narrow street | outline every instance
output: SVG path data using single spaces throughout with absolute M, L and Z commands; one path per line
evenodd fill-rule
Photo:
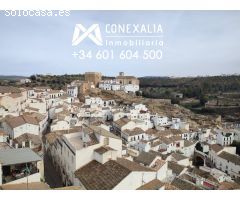
M 64 187 L 63 186 L 62 181 L 60 176 L 58 172 L 54 166 L 52 160 L 52 158 L 44 151 L 44 174 L 46 183 L 52 188 Z M 46 140 L 45 135 L 50 132 L 50 123 L 47 128 L 47 129 L 43 135 L 42 140 L 43 141 L 43 145 L 45 146 Z
M 44 164 L 45 180 L 48 185 L 52 188 L 63 187 L 63 185 L 60 177 L 58 173 L 53 165 L 51 158 L 46 154 L 44 156 Z

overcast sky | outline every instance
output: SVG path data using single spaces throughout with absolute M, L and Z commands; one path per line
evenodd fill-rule
M 240 11 L 72 11 L 70 17 L 6 17 L 1 12 L 0 19 L 0 75 L 19 75 L 44 74 L 48 73 L 57 74 L 66 74 L 83 73 L 86 71 L 99 71 L 106 75 L 115 75 L 120 71 L 124 71 L 126 74 L 140 76 L 190 76 L 231 74 L 240 73 Z M 81 61 L 72 57 L 73 49 L 71 44 L 74 28 L 77 23 L 85 24 L 87 28 L 94 23 L 99 23 L 100 26 L 109 23 L 121 23 L 162 24 L 165 45 L 163 49 L 163 56 L 162 60 L 146 61 L 121 61 L 117 59 L 110 61 Z M 91 49 L 95 49 L 96 45 L 89 40 L 82 44 L 82 48 Z

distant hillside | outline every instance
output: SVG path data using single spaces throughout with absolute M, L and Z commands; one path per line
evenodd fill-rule
M 0 80 L 17 80 L 26 78 L 28 78 L 24 76 L 20 76 L 10 75 L 8 76 L 0 75 Z
M 68 84 L 75 80 L 84 80 L 84 74 L 66 74 L 62 75 L 31 75 L 30 77 L 18 76 L 0 76 L 0 85 L 8 86 L 6 85 L 16 86 L 16 81 L 18 81 L 20 79 L 26 78 L 30 78 L 32 82 L 31 83 L 27 83 L 23 86 L 29 87 L 46 86 L 52 87 L 50 88 L 55 89 L 65 89 L 66 84 Z M 111 77 L 103 76 L 102 79 L 110 79 L 115 77 Z
M 203 94 L 211 93 L 228 92 L 240 92 L 240 75 L 233 75 L 229 76 L 223 76 L 201 77 L 187 77 L 181 78 L 159 77 L 143 77 L 139 78 L 140 80 L 140 87 L 143 92 L 144 96 L 156 98 L 162 97 L 165 93 L 168 94 L 171 92 L 179 92 L 183 93 L 187 97 L 198 97 Z

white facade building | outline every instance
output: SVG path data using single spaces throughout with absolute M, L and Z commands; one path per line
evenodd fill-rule
M 217 144 L 220 144 L 222 146 L 227 146 L 231 145 L 234 139 L 234 132 L 230 130 L 222 130 L 218 129 L 217 131 L 216 129 L 217 135 Z
M 153 117 L 152 118 L 155 128 L 157 126 L 165 126 L 169 125 L 168 121 L 168 117 L 164 116 L 161 116 L 157 115 Z
M 77 97 L 78 95 L 78 87 L 76 86 L 67 86 L 67 94 L 72 97 Z
M 236 153 L 236 147 L 223 147 L 217 144 L 210 146 L 211 151 L 210 149 L 209 153 L 209 157 L 213 165 L 218 169 L 224 172 L 229 175 L 233 178 L 240 178 L 240 155 L 239 157 Z
M 108 80 L 104 80 L 99 83 L 99 88 L 103 90 L 122 91 L 126 92 L 127 93 L 134 93 L 138 91 L 139 91 L 139 81 L 136 81 L 135 79 L 137 78 L 133 77 L 129 78 L 129 80 L 130 81 L 122 81 L 122 79 L 128 78 L 128 77 L 121 76 L 119 80 L 115 79 Z M 134 80 L 134 81 L 131 81 L 131 78 Z
M 52 145 L 48 144 L 48 149 L 50 149 L 52 156 L 56 164 L 60 167 L 61 171 L 62 178 L 66 185 L 70 185 L 74 183 L 74 172 L 81 167 L 85 165 L 95 159 L 99 161 L 102 160 L 109 159 L 109 156 L 121 157 L 122 149 L 122 143 L 121 139 L 102 128 L 93 126 L 81 129 L 80 131 L 71 133 L 64 135 L 60 138 L 55 141 L 54 144 L 57 145 L 57 149 Z M 108 148 L 106 151 L 111 151 L 104 158 L 100 158 L 96 153 L 95 150 L 102 147 Z
M 37 113 L 32 113 L 30 114 L 26 114 L 19 116 L 15 117 L 7 118 L 3 124 L 3 128 L 8 135 L 9 135 L 11 139 L 13 139 L 22 135 L 25 133 L 30 133 L 32 134 L 41 136 L 42 133 L 46 130 L 48 122 L 48 117 L 46 114 L 45 116 Z
M 131 93 L 129 92 L 134 93 L 138 91 L 139 91 L 139 85 L 131 84 L 127 84 L 122 86 L 124 92 L 125 91 L 127 93 Z

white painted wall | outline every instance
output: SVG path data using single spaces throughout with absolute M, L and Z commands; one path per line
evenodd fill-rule
M 133 171 L 125 178 L 115 187 L 114 186 L 114 190 L 135 190 L 141 186 L 151 181 L 156 178 L 156 172 L 141 172 Z
M 157 172 L 157 179 L 161 181 L 165 180 L 167 177 L 168 165 L 167 161 Z

